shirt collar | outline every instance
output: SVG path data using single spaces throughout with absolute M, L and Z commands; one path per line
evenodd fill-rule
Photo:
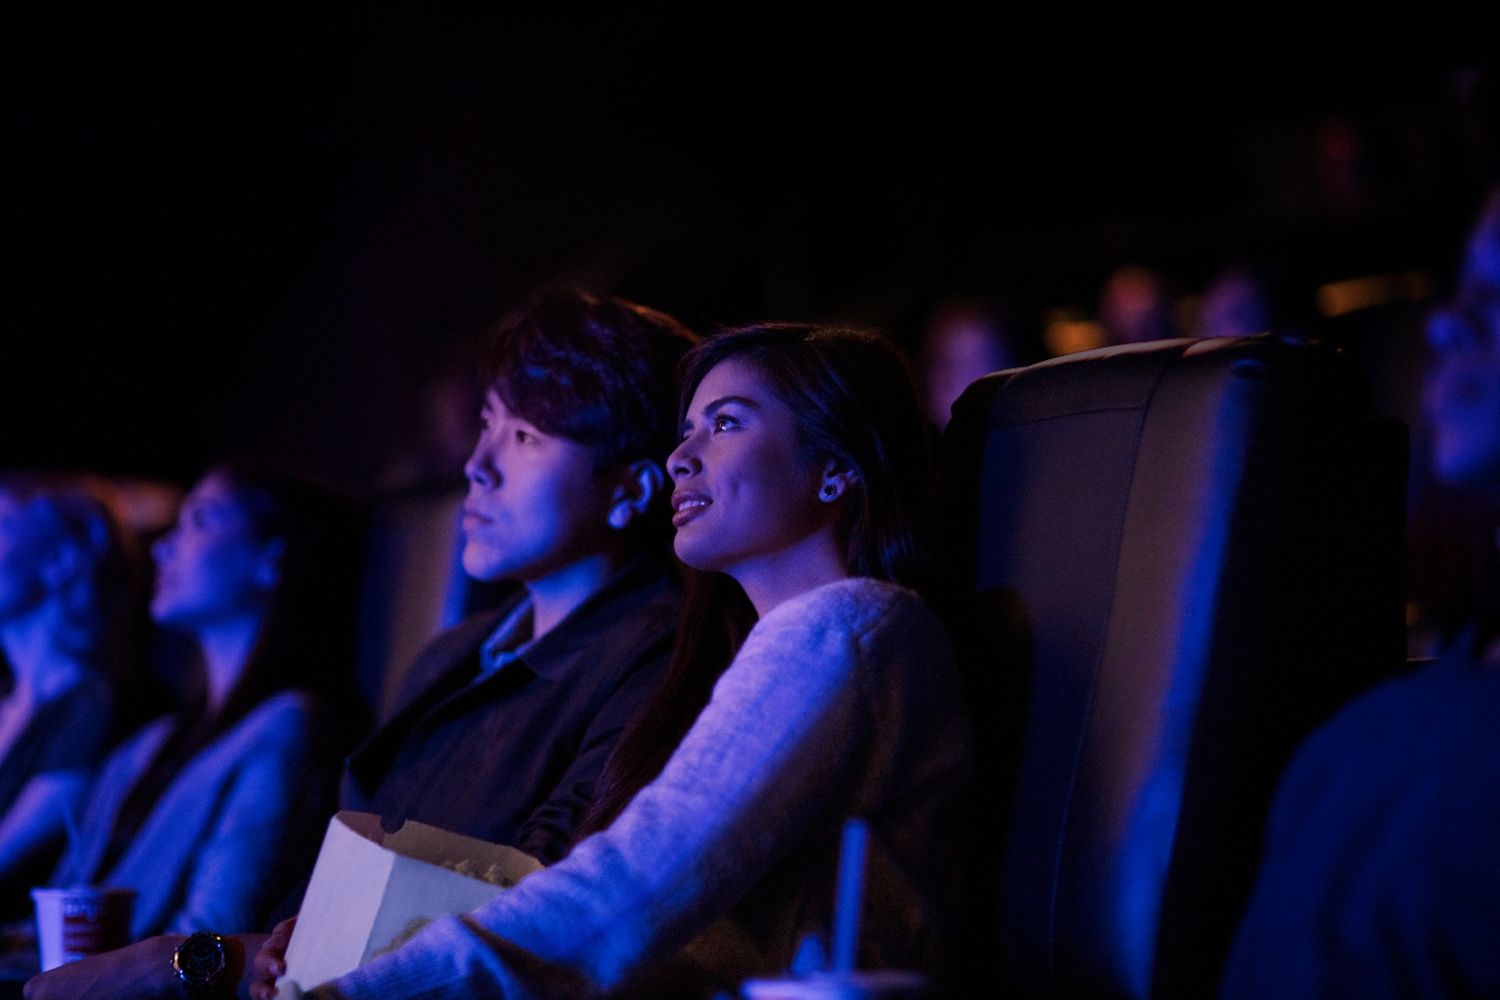
M 532 601 L 529 595 L 524 595 L 501 620 L 495 629 L 483 643 L 480 650 L 480 678 L 486 677 L 495 673 L 521 655 L 532 640 L 533 626 L 533 612 Z

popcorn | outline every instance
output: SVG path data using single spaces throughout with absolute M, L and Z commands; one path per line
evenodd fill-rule
M 491 863 L 481 871 L 477 862 L 469 858 L 458 861 L 443 861 L 441 866 L 467 877 L 477 879 L 504 888 L 509 888 L 516 884 L 516 879 L 509 876 L 503 866 L 497 863 Z

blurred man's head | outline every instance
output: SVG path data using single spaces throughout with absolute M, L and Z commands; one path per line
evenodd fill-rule
M 1434 468 L 1439 477 L 1452 484 L 1476 488 L 1500 488 L 1500 191 L 1492 194 L 1469 245 L 1461 285 L 1452 302 L 1433 313 L 1426 332 L 1435 357 L 1427 378 L 1426 401 L 1432 427 Z

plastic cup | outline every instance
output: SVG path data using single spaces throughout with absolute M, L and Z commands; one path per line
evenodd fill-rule
M 928 996 L 927 980 L 917 973 L 889 970 L 879 970 L 844 974 L 826 973 L 797 978 L 753 980 L 746 981 L 741 988 L 743 1000 L 921 1000 Z
M 30 893 L 35 902 L 41 970 L 46 971 L 85 957 L 122 947 L 130 942 L 130 926 L 135 894 L 135 890 L 104 887 L 76 887 L 72 888 L 37 888 Z

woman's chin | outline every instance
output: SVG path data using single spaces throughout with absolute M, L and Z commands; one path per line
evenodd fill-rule
M 699 539 L 694 537 L 692 532 L 679 529 L 674 539 L 674 550 L 679 560 L 693 569 L 705 572 L 712 572 L 721 570 L 723 563 L 710 548 Z

